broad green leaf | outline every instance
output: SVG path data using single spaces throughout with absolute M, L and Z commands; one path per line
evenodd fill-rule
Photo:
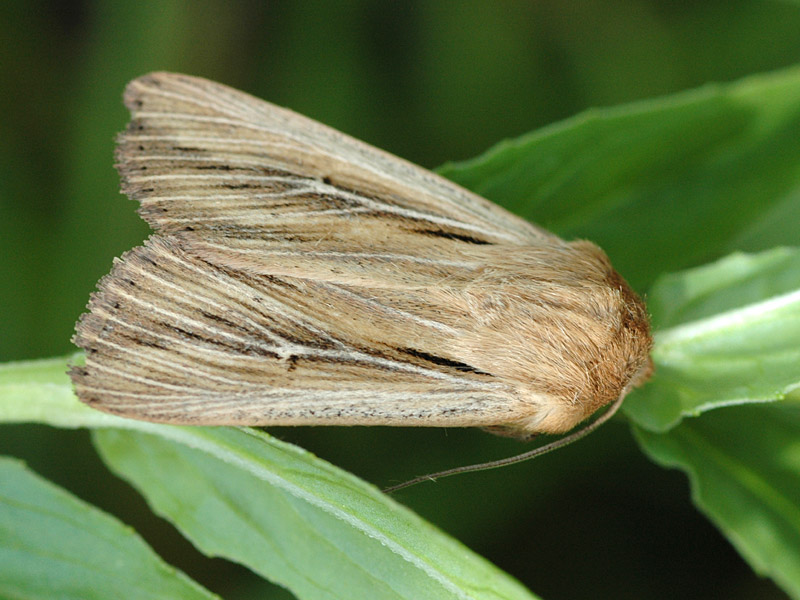
M 97 430 L 94 440 L 108 466 L 138 488 L 156 512 L 171 521 L 204 553 L 240 562 L 265 577 L 284 586 L 303 599 L 340 599 L 533 598 L 522 586 L 368 484 L 316 458 L 309 453 L 250 429 L 163 427 L 155 435 L 119 430 Z
M 686 419 L 667 433 L 660 434 L 634 427 L 637 437 L 644 450 L 657 462 L 668 467 L 676 467 L 686 472 L 690 479 L 694 502 L 721 530 L 758 573 L 769 576 L 794 598 L 800 598 L 800 406 L 792 401 L 778 404 L 742 406 L 710 412 L 694 419 Z
M 474 160 L 442 166 L 442 174 L 565 237 L 592 239 L 607 251 L 618 271 L 640 290 L 646 289 L 658 273 L 674 271 L 701 264 L 737 249 L 755 251 L 797 243 L 797 224 L 800 220 L 800 82 L 800 68 L 751 77 L 729 84 L 708 86 L 671 97 L 601 110 L 592 110 L 517 139 L 503 142 Z
M 494 599 L 535 598 L 519 583 L 370 485 L 296 447 L 249 429 L 173 427 L 113 417 L 85 407 L 72 395 L 66 358 L 5 365 L 0 372 L 0 422 L 28 421 L 63 427 L 105 427 L 97 436 L 97 444 L 110 466 L 135 484 L 158 512 L 171 520 L 204 552 L 229 558 L 291 589 L 299 598 L 457 598 Z
M 665 277 L 654 286 L 650 299 L 656 323 L 664 327 L 656 332 L 653 356 L 656 368 L 653 380 L 626 400 L 624 411 L 637 425 L 655 431 L 664 431 L 674 426 L 685 416 L 697 415 L 707 410 L 721 406 L 778 400 L 800 386 L 800 249 L 778 249 L 751 256 L 737 254 L 710 265 Z
M 102 600 L 117 598 L 150 600 L 154 598 L 208 600 L 217 597 L 204 589 L 177 570 L 163 562 L 135 532 L 112 517 L 81 501 L 62 489 L 37 476 L 18 461 L 0 457 L 0 597 L 25 599 Z

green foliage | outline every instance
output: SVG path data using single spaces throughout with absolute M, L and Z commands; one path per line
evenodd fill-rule
M 652 289 L 651 295 L 656 327 L 656 345 L 652 354 L 657 369 L 652 382 L 625 402 L 625 411 L 637 425 L 653 431 L 665 431 L 675 427 L 684 416 L 696 416 L 705 411 L 722 406 L 779 400 L 800 385 L 800 250 L 781 248 L 755 255 L 736 254 L 712 264 L 662 278 Z
M 659 434 L 636 427 L 637 436 L 644 450 L 659 464 L 684 470 L 690 475 L 694 502 L 724 533 L 758 573 L 771 577 L 794 598 L 800 597 L 800 453 L 800 408 L 796 401 L 773 405 L 748 405 L 716 410 L 695 419 L 688 419 L 666 433 Z
M 254 430 L 231 428 L 198 428 L 157 425 L 103 415 L 82 405 L 71 393 L 71 385 L 65 373 L 67 363 L 64 359 L 0 366 L 0 392 L 5 420 L 28 420 L 61 427 L 96 427 L 95 444 L 113 471 L 135 484 L 157 513 L 172 521 L 204 554 L 229 558 L 292 590 L 300 598 L 455 598 L 494 599 L 535 598 L 515 581 L 372 486 L 300 449 Z M 50 521 L 29 519 L 14 535 L 35 540 L 53 530 Z M 125 563 L 146 579 L 156 567 L 147 555 Z M 101 536 L 91 521 L 85 520 L 86 533 Z M 35 571 L 37 555 L 29 555 L 27 572 Z M 60 593 L 62 582 L 54 581 L 49 589 L 52 595 Z M 154 570 L 150 581 L 158 581 Z
M 658 369 L 654 381 L 624 405 L 644 451 L 661 465 L 681 468 L 690 475 L 695 503 L 717 525 L 758 572 L 772 577 L 794 597 L 800 597 L 800 458 L 797 442 L 800 437 L 800 408 L 797 391 L 800 386 L 800 250 L 777 249 L 752 256 L 737 254 L 713 264 L 663 278 L 653 288 L 654 317 L 660 325 L 653 356 Z
M 136 533 L 116 520 L 34 474 L 18 461 L 0 457 L 0 596 L 6 598 L 84 600 L 119 598 L 149 600 L 155 598 L 182 600 L 209 600 L 217 598 L 162 561 Z
M 95 439 L 105 461 L 118 474 L 135 484 L 157 512 L 172 522 L 205 554 L 229 558 L 292 590 L 300 598 L 361 598 L 390 599 L 483 598 L 490 599 L 533 598 L 520 585 L 373 487 L 301 450 L 254 431 L 228 428 L 159 428 L 157 435 L 111 430 L 98 432 Z
M 619 271 L 646 297 L 656 331 L 655 377 L 626 400 L 623 413 L 644 453 L 656 463 L 688 473 L 695 504 L 759 574 L 770 577 L 792 598 L 800 598 L 800 456 L 800 253 L 797 234 L 800 213 L 800 69 L 794 68 L 610 109 L 595 109 L 499 145 L 469 162 L 444 165 L 440 172 L 565 237 L 590 238 L 606 250 Z M 561 63 L 557 51 L 536 63 L 528 32 L 495 15 L 480 26 L 490 43 L 466 60 L 463 33 L 468 11 L 446 14 L 424 2 L 425 19 L 414 41 L 428 83 L 401 108 L 387 103 L 407 81 L 396 77 L 374 80 L 381 67 L 359 60 L 351 41 L 359 20 L 319 2 L 310 24 L 305 9 L 282 9 L 280 35 L 256 22 L 250 39 L 292 48 L 272 62 L 245 41 L 234 51 L 229 43 L 241 15 L 226 2 L 178 36 L 171 34 L 181 3 L 120 9 L 99 2 L 95 18 L 105 23 L 78 78 L 29 77 L 30 65 L 4 80 L 6 90 L 29 78 L 52 82 L 44 99 L 25 101 L 23 114 L 5 105 L 6 123 L 21 122 L 19 133 L 4 134 L 0 197 L 17 199 L 0 205 L 0 273 L 10 291 L 0 348 L 25 356 L 66 351 L 68 332 L 93 280 L 108 268 L 109 260 L 145 235 L 129 204 L 115 197 L 116 177 L 110 167 L 113 133 L 125 123 L 118 95 L 125 81 L 155 67 L 181 70 L 224 80 L 311 115 L 422 162 L 472 152 L 490 139 L 576 112 L 578 106 L 610 104 L 796 62 L 800 13 L 789 3 L 747 2 L 695 10 L 692 19 L 667 14 L 673 29 L 640 28 L 650 15 L 630 9 L 631 35 L 618 36 L 615 52 L 599 55 L 580 19 L 570 19 L 569 31 L 581 39 Z M 92 410 L 76 402 L 65 374 L 66 358 L 0 365 L 0 422 L 93 429 L 96 447 L 111 470 L 129 482 L 201 552 L 235 561 L 303 598 L 526 598 L 531 594 L 498 569 L 370 485 L 296 447 L 249 430 L 173 428 L 122 420 Z M 7 597 L 209 597 L 208 593 L 166 565 L 129 529 L 11 461 L 0 460 L 0 595 Z M 516 506 L 541 505 L 549 478 L 482 489 L 480 498 L 453 495 L 442 513 L 469 510 L 468 520 L 494 532 L 504 518 L 520 519 L 519 508 L 502 515 L 504 494 L 519 496 Z M 359 76 L 375 90 L 389 127 L 368 114 Z M 740 54 L 723 62 L 712 51 L 725 40 L 709 31 L 717 22 Z M 478 95 L 462 66 L 489 73 L 491 94 Z M 591 558 L 578 551 L 557 575 L 563 581 Z M 19 29 L 2 41 L 14 55 L 23 37 L 44 38 Z M 556 483 L 582 477 L 595 465 L 581 464 L 560 474 Z M 61 229 L 52 224 L 53 202 L 68 197 Z M 7 257 L 22 257 L 33 276 L 8 271 Z M 608 63 L 604 76 L 587 68 L 587 55 Z M 534 581 L 543 574 L 539 565 L 516 566 Z M 428 143 L 457 137 L 468 141 L 427 150 Z M 421 461 L 428 455 L 405 449 L 402 463 Z M 331 36 L 323 52 L 312 48 L 322 30 Z M 42 133 L 18 115 L 40 114 Z M 44 306 L 30 301 L 39 286 L 47 292 Z M 46 43 L 31 63 L 52 60 Z M 618 56 L 633 56 L 631 69 L 618 69 Z M 19 148 L 39 149 L 19 166 Z M 432 106 L 430 113 L 409 113 L 407 106 Z M 242 66 L 252 58 L 256 63 L 249 81 Z M 526 80 L 509 56 L 525 61 Z M 517 103 L 492 109 L 497 96 Z M 666 38 L 684 40 L 672 55 Z M 432 491 L 440 504 L 447 491 L 441 485 Z M 493 481 L 510 481 L 506 472 L 489 474 Z M 448 23 L 438 38 L 430 23 Z M 504 122 L 506 131 L 486 129 L 491 122 Z M 704 55 L 715 68 L 696 67 Z

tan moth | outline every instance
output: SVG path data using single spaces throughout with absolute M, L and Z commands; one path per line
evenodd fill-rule
M 566 432 L 603 406 L 617 401 L 649 377 L 651 340 L 646 308 L 597 247 L 586 241 L 567 242 L 441 177 L 295 113 L 205 79 L 156 72 L 130 82 L 124 96 L 133 118 L 119 140 L 117 157 L 123 192 L 140 202 L 140 215 L 157 231 L 145 244 L 126 253 L 99 285 L 77 327 L 74 343 L 86 350 L 86 364 L 70 371 L 79 399 L 97 409 L 132 418 L 176 424 L 217 425 L 364 425 L 478 427 L 511 436 Z

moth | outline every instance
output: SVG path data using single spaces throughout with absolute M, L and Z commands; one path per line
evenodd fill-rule
M 140 203 L 139 213 L 156 232 L 142 245 L 124 254 L 100 282 L 76 328 L 75 343 L 85 350 L 86 362 L 70 371 L 79 399 L 94 408 L 127 417 L 165 423 L 199 425 L 360 425 L 476 427 L 516 437 L 567 432 L 603 406 L 616 402 L 649 377 L 651 339 L 646 308 L 598 247 L 587 241 L 566 241 L 439 176 L 300 115 L 213 82 L 180 74 L 154 73 L 131 81 L 123 96 L 133 118 L 118 140 L 117 157 L 123 192 Z

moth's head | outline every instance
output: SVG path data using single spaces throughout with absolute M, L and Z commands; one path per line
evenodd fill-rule
M 577 252 L 586 271 L 582 284 L 572 289 L 565 288 L 564 296 L 576 295 L 578 309 L 565 319 L 561 341 L 565 368 L 559 391 L 557 408 L 544 417 L 539 425 L 540 429 L 555 432 L 568 431 L 600 409 L 627 395 L 629 391 L 645 382 L 652 375 L 653 365 L 650 355 L 652 344 L 649 317 L 644 303 L 623 278 L 614 270 L 604 252 L 589 242 L 582 241 L 569 244 Z

